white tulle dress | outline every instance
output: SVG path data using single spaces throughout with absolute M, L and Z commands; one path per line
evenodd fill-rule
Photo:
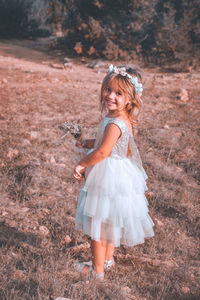
M 100 124 L 95 143 L 95 149 L 101 142 L 105 128 L 108 123 L 114 123 L 121 129 L 121 135 L 113 148 L 112 152 L 109 157 L 91 167 L 87 168 L 85 181 L 82 186 L 80 193 L 76 214 L 76 229 L 81 230 L 88 235 L 94 240 L 99 241 L 104 241 L 117 247 L 121 244 L 132 246 L 143 243 L 145 238 L 154 236 L 153 227 L 154 223 L 148 214 L 148 203 L 144 194 L 147 189 L 145 181 L 147 176 L 142 166 L 141 160 L 133 137 L 129 129 L 124 121 L 118 118 L 111 118 L 105 117 Z M 127 157 L 128 144 L 131 150 L 131 156 Z

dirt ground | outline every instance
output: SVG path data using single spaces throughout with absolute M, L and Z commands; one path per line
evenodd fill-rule
M 130 248 L 122 246 L 115 251 L 116 267 L 106 272 L 106 280 L 101 283 L 83 276 L 74 270 L 73 263 L 78 260 L 91 260 L 88 237 L 74 230 L 74 221 L 79 185 L 72 178 L 73 168 L 78 158 L 73 149 L 71 136 L 61 137 L 66 133 L 58 127 L 67 120 L 78 122 L 82 125 L 84 138 L 94 137 L 102 114 L 98 111 L 100 86 L 110 61 L 100 61 L 95 68 L 89 68 L 87 59 L 67 59 L 62 51 L 49 50 L 47 40 L 41 39 L 34 41 L 21 41 L 13 40 L 0 42 L 0 174 L 1 178 L 0 191 L 0 299 L 41 299 L 50 300 L 62 297 L 73 299 L 120 299 L 148 300 L 199 299 L 200 293 L 198 286 L 200 273 L 199 254 L 199 178 L 199 144 L 200 127 L 199 120 L 200 68 L 188 69 L 186 73 L 165 72 L 163 67 L 147 68 L 143 65 L 144 91 L 143 99 L 144 105 L 137 134 L 135 138 L 142 157 L 144 167 L 149 177 L 147 197 L 151 216 L 155 223 L 155 237 L 147 240 L 145 244 Z

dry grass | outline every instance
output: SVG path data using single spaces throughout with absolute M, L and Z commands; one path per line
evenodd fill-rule
M 14 46 L 10 47 L 10 56 L 6 57 L 6 51 L 1 43 L 0 63 L 1 75 L 0 79 L 1 107 L 0 116 L 1 148 L 0 173 L 1 179 L 0 194 L 1 198 L 0 225 L 0 298 L 8 300 L 28 299 L 54 299 L 59 296 L 67 297 L 71 299 L 92 299 L 195 300 L 199 299 L 199 180 L 199 134 L 198 97 L 200 90 L 198 83 L 200 75 L 197 71 L 189 73 L 165 73 L 157 69 L 145 69 L 145 81 L 144 108 L 138 134 L 136 138 L 146 170 L 149 176 L 148 184 L 149 188 L 147 195 L 150 205 L 150 213 L 155 223 L 155 238 L 147 240 L 145 244 L 129 248 L 122 246 L 115 251 L 115 258 L 117 263 L 114 269 L 106 272 L 106 281 L 101 283 L 83 277 L 72 268 L 75 260 L 91 260 L 87 237 L 74 230 L 74 219 L 79 185 L 72 180 L 72 173 L 76 158 L 73 152 L 70 138 L 60 139 L 63 134 L 56 126 L 67 120 L 80 120 L 85 131 L 85 137 L 94 136 L 101 113 L 96 113 L 98 105 L 98 91 L 106 69 L 91 70 L 82 64 L 74 62 L 73 67 L 66 70 L 53 69 L 46 65 L 32 61 L 28 61 L 11 56 L 16 53 Z M 187 88 L 189 95 L 189 101 L 185 103 L 176 98 L 181 87 Z M 21 55 L 25 54 L 29 57 L 31 50 L 21 48 Z

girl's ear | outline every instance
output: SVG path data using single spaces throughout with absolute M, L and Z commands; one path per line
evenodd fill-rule
M 127 101 L 126 108 L 129 112 L 132 108 L 132 105 L 130 101 L 128 103 Z
M 129 96 L 127 96 L 126 101 L 126 106 L 131 103 L 131 100 Z

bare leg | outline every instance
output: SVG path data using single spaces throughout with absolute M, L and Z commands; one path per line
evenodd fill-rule
M 106 250 L 106 246 L 105 242 L 98 241 L 94 241 L 93 239 L 92 244 L 92 249 L 93 259 L 94 271 L 97 273 L 103 273 L 104 271 L 104 265 Z
M 114 246 L 111 244 L 106 244 L 106 248 L 105 259 L 108 260 L 112 260 L 113 259 L 114 251 Z

